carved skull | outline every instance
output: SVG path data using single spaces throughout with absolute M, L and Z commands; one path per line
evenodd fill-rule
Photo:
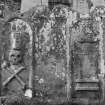
M 11 52 L 10 50 L 9 59 L 10 63 L 14 65 L 16 65 L 20 64 L 22 60 L 22 56 L 21 51 L 17 50 L 12 50 Z

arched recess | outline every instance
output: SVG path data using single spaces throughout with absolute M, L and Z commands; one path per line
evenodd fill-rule
M 72 88 L 73 90 L 72 85 L 74 84 L 72 84 L 73 82 L 72 75 L 73 77 L 72 72 L 73 74 L 72 67 L 72 53 L 71 55 L 73 48 L 72 50 L 73 46 L 75 37 L 72 33 L 72 28 L 74 24 L 78 23 L 79 18 L 78 17 L 79 14 L 73 10 L 68 7 L 61 5 L 57 5 L 59 6 L 55 6 L 55 7 L 52 11 L 52 15 L 53 13 L 52 17 L 54 18 L 57 25 L 57 28 L 61 30 L 63 34 L 61 35 L 65 38 L 63 39 L 64 43 L 62 47 L 63 48 L 64 48 L 65 53 L 62 54 L 66 56 L 62 59 L 64 59 L 66 63 L 65 65 L 65 69 L 66 73 L 65 72 L 66 83 L 65 87 L 67 101 L 70 101 L 72 97 L 72 91 L 73 93 Z M 62 22 L 62 27 L 60 23 Z
M 21 35 L 19 36 L 18 35 L 16 36 L 20 38 L 20 36 L 22 36 L 22 33 L 24 38 L 23 39 L 19 39 L 19 41 L 22 41 L 23 40 L 24 42 L 25 38 L 24 40 L 25 36 L 27 40 L 27 36 L 29 39 L 29 42 L 26 41 L 26 51 L 28 51 L 31 56 L 30 50 L 31 52 L 32 50 L 32 38 L 33 40 L 32 33 L 33 33 L 32 29 L 29 24 L 22 19 L 18 17 L 15 17 L 8 19 L 5 24 L 4 27 L 5 27 L 3 31 L 3 34 L 6 35 L 4 36 L 8 38 L 8 41 L 5 43 L 8 44 L 7 47 L 7 54 L 8 52 L 11 48 L 13 48 L 14 45 L 12 41 L 13 37 L 13 35 L 16 33 Z M 23 34 L 26 34 L 26 37 L 25 35 Z
M 6 21 L 4 25 L 4 29 L 2 33 L 4 37 L 3 38 L 3 56 L 2 61 L 5 65 L 7 67 L 9 66 L 9 62 L 10 64 L 8 57 L 9 59 L 9 54 L 10 50 L 14 49 L 15 48 L 19 49 L 22 53 L 23 57 L 23 62 L 24 68 L 25 66 L 27 70 L 28 69 L 30 73 L 31 73 L 32 67 L 32 47 L 33 33 L 32 29 L 28 23 L 22 19 L 18 17 L 12 17 L 14 18 L 10 17 L 12 18 L 8 19 L 8 21 Z M 30 80 L 32 83 L 32 76 L 30 79 L 30 75 L 32 75 L 32 74 L 29 74 L 29 86 L 31 89 L 30 84 Z

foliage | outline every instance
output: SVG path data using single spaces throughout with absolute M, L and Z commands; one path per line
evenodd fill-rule
M 18 95 L 20 96 L 13 96 L 9 97 L 5 100 L 4 105 L 31 105 L 31 101 L 24 96 Z
M 93 19 L 96 19 L 97 22 L 97 18 L 98 20 L 100 16 L 101 18 L 105 16 L 105 7 L 103 6 L 99 6 L 95 8 L 90 14 Z
M 35 82 L 39 84 L 35 87 L 39 90 L 41 90 L 45 92 L 46 94 L 47 95 L 44 95 L 50 99 L 56 100 L 54 98 L 55 96 L 59 98 L 59 94 L 65 94 L 65 89 L 64 91 L 65 85 L 65 81 L 66 83 L 65 76 L 65 64 L 64 62 L 66 61 L 65 56 L 65 41 L 64 37 L 65 37 L 62 31 L 62 28 L 65 22 L 63 21 L 57 21 L 56 18 L 53 18 L 51 17 L 54 12 L 49 15 L 48 21 L 46 21 L 46 19 L 42 19 L 45 20 L 43 25 L 43 26 L 37 29 L 40 30 L 36 32 L 40 32 L 36 35 L 36 45 L 35 43 L 37 50 L 38 61 L 37 64 L 38 62 L 36 73 L 38 79 L 39 77 L 38 81 Z M 41 19 L 40 21 L 42 22 Z M 64 19 L 65 21 L 65 18 Z M 40 25 L 40 22 L 39 23 Z

